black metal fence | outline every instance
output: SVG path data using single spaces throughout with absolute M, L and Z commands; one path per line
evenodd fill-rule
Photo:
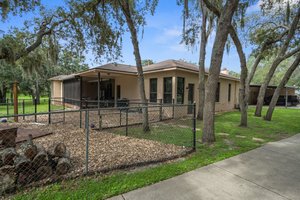
M 36 115 L 39 113 L 43 113 L 48 112 L 50 113 L 54 111 L 76 110 L 85 109 L 97 109 L 117 107 L 136 107 L 148 105 L 149 107 L 154 106 L 162 106 L 163 104 L 162 99 L 158 99 L 156 102 L 152 102 L 142 103 L 141 100 L 135 99 L 106 100 L 93 100 L 81 99 L 83 100 L 64 98 L 41 98 L 39 102 L 35 99 L 18 99 L 18 114 L 32 114 Z M 7 99 L 5 103 L 0 103 L 0 118 L 4 118 L 6 116 L 15 114 L 14 111 L 14 103 L 12 99 Z M 173 98 L 173 102 L 167 105 L 175 105 Z
M 102 173 L 114 170 L 160 162 L 182 157 L 196 150 L 196 105 L 187 105 L 171 104 L 167 105 L 159 104 L 160 105 L 103 108 L 99 109 L 59 110 L 41 113 L 13 115 L 5 116 L 8 122 L 0 123 L 0 175 L 0 194 L 15 191 L 20 188 L 52 183 L 60 180 L 98 172 Z M 148 122 L 144 122 L 145 116 L 143 111 L 147 110 Z M 13 122 L 17 116 L 19 122 Z
M 18 102 L 18 114 L 29 114 L 37 112 L 46 112 L 48 111 L 47 107 L 48 103 L 48 98 L 41 98 L 39 102 L 38 103 L 37 99 L 19 99 Z M 4 103 L 0 103 L 0 117 L 2 116 L 9 115 L 13 115 L 14 113 L 14 103 L 13 99 L 11 99 L 7 98 Z

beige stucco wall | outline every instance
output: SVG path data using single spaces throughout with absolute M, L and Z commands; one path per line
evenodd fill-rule
M 117 86 L 120 85 L 121 89 L 121 100 L 122 98 L 131 99 L 140 99 L 138 91 L 138 81 L 137 77 L 128 75 L 121 75 L 123 76 L 119 76 L 115 77 L 115 98 L 117 95 Z
M 51 81 L 51 98 L 62 98 L 63 96 L 63 92 L 62 81 L 61 81 L 53 80 L 55 81 Z
M 220 101 L 218 102 L 216 102 L 216 111 L 219 112 L 226 111 L 234 109 L 235 105 L 239 102 L 237 102 L 238 98 L 239 82 L 234 81 L 226 79 L 222 79 L 222 78 L 219 80 L 220 84 Z M 229 84 L 231 84 L 231 97 L 229 102 L 228 100 L 228 92 Z
M 177 77 L 181 77 L 185 78 L 184 104 L 188 104 L 188 84 L 194 84 L 194 101 L 198 102 L 198 74 L 192 72 L 182 71 L 176 70 L 178 71 L 170 71 L 158 72 L 149 74 L 145 74 L 145 90 L 147 99 L 149 99 L 150 83 L 150 78 L 157 78 L 157 98 L 162 100 L 163 96 L 163 77 L 173 77 L 172 88 L 173 86 L 172 95 L 174 99 L 176 104 L 177 88 Z M 239 82 L 222 78 L 219 79 L 220 85 L 220 101 L 216 103 L 216 112 L 226 111 L 233 110 L 236 104 L 238 104 L 238 98 Z M 231 85 L 231 99 L 228 103 L 228 88 L 230 83 Z
M 146 98 L 149 99 L 150 93 L 150 87 L 149 83 L 151 78 L 157 78 L 157 99 L 163 99 L 163 81 L 164 77 L 172 77 L 172 96 L 176 104 L 177 88 L 177 77 L 181 77 L 185 78 L 184 100 L 184 104 L 188 104 L 188 84 L 194 84 L 194 101 L 198 102 L 198 74 L 193 72 L 177 70 L 166 70 L 158 72 L 146 74 L 144 75 L 145 81 L 145 88 Z M 224 111 L 228 111 L 234 109 L 235 105 L 238 104 L 238 98 L 239 82 L 222 78 L 220 78 L 220 101 L 216 103 L 216 112 Z M 114 96 L 117 97 L 117 86 L 120 85 L 121 87 L 121 99 L 124 98 L 131 100 L 140 100 L 138 85 L 138 79 L 136 76 L 126 75 L 119 75 L 114 77 L 115 81 L 114 87 Z M 51 91 L 52 97 L 62 97 L 63 93 L 62 88 L 62 81 L 52 81 L 51 87 L 52 85 Z M 231 84 L 231 100 L 232 101 L 228 102 L 228 85 Z M 89 90 L 89 88 L 83 88 L 83 90 Z
M 175 99 L 177 98 L 175 98 L 176 92 L 175 94 L 176 88 L 176 82 L 174 85 L 174 83 L 176 79 L 176 75 L 175 71 L 165 71 L 163 72 L 157 72 L 149 74 L 145 74 L 144 76 L 145 80 L 145 88 L 146 98 L 149 99 L 150 95 L 150 79 L 153 78 L 157 78 L 157 99 L 163 99 L 163 82 L 165 77 L 172 77 L 172 98 Z

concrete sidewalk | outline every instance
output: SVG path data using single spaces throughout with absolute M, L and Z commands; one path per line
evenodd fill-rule
M 300 200 L 300 134 L 294 136 L 277 142 L 269 143 L 264 146 L 248 152 L 210 165 L 158 183 L 136 190 L 111 198 L 111 200 L 182 200 L 209 200 L 219 199 L 224 200 L 230 199 L 233 200 L 265 199 L 269 200 L 286 199 Z

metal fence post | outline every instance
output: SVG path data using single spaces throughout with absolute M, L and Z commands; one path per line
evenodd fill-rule
M 159 110 L 159 121 L 162 121 L 162 99 L 160 99 L 159 102 L 160 105 Z
M 99 122 L 99 130 L 102 130 L 102 116 L 100 112 L 100 110 L 98 111 L 99 113 L 98 118 L 99 116 L 98 122 L 99 120 L 98 124 Z
M 51 98 L 49 98 L 48 101 L 48 124 L 51 124 Z
M 127 108 L 126 111 L 126 134 L 124 135 L 128 136 L 128 114 L 129 108 Z
M 22 103 L 22 110 L 23 116 L 23 120 L 25 120 L 25 114 L 24 116 L 25 112 L 25 100 L 23 98 Z
M 80 100 L 80 110 L 79 114 L 80 114 L 79 118 L 80 128 L 82 128 L 82 100 Z
M 35 117 L 34 118 L 36 123 L 37 121 L 37 98 L 35 98 L 34 101 L 34 109 Z
M 89 155 L 89 112 L 87 109 L 85 112 L 85 125 L 86 141 L 86 157 L 85 170 L 85 174 L 89 173 L 88 172 Z
M 63 123 L 65 123 L 65 98 L 64 97 L 62 98 L 63 104 L 63 112 L 64 110 L 63 115 Z
M 194 101 L 193 106 L 193 150 L 196 151 L 196 104 Z
M 172 99 L 172 119 L 176 118 L 175 117 L 175 99 Z
M 120 107 L 119 111 L 120 109 L 120 128 L 122 125 L 122 111 Z

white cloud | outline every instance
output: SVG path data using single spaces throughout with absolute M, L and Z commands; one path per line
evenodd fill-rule
M 173 37 L 177 37 L 181 36 L 182 32 L 182 30 L 178 27 L 174 27 L 170 29 L 165 29 L 164 31 L 164 35 Z
M 187 52 L 188 50 L 184 44 L 174 44 L 176 45 L 172 45 L 168 48 L 172 51 L 179 52 Z
M 177 26 L 174 27 L 161 29 L 162 33 L 160 34 L 154 39 L 155 43 L 160 44 L 166 44 L 170 42 L 171 41 L 176 41 L 174 40 L 180 41 L 182 32 L 182 30 Z

